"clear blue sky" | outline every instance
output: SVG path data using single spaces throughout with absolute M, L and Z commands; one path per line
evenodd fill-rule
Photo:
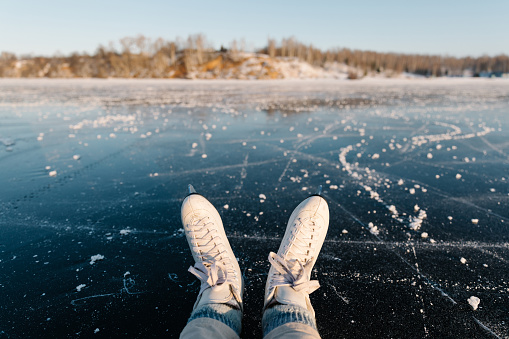
M 0 51 L 8 51 L 20 54 L 52 55 L 58 51 L 66 55 L 75 51 L 93 53 L 100 44 L 107 45 L 111 41 L 117 42 L 122 37 L 142 34 L 153 39 L 160 37 L 172 41 L 178 36 L 185 38 L 191 34 L 203 33 L 216 48 L 222 44 L 226 46 L 234 39 L 245 39 L 247 47 L 258 48 L 265 46 L 268 36 L 277 39 L 293 36 L 300 41 L 323 49 L 341 47 L 376 51 L 450 55 L 455 56 L 509 54 L 509 0 L 457 1 L 416 0 L 396 1 L 308 1 L 292 0 L 253 1 L 149 0 L 139 1 L 121 0 L 89 0 L 85 1 L 57 0 L 0 0 Z

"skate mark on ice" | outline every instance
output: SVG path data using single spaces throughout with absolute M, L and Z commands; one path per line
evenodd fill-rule
M 287 163 L 287 164 L 277 181 L 280 184 L 283 178 L 288 170 L 290 166 L 296 159 L 295 154 L 300 154 L 298 155 L 313 157 L 310 155 L 299 152 L 302 147 L 311 145 L 313 141 L 323 138 L 330 137 L 329 132 L 339 125 L 337 121 L 335 123 L 327 125 L 321 135 L 314 135 L 307 137 L 300 143 L 296 145 L 292 150 L 285 149 L 283 150 L 292 155 Z M 276 148 L 282 149 L 273 145 L 268 145 Z
M 481 252 L 489 255 L 497 259 L 505 264 L 508 264 L 508 260 L 502 257 L 497 254 L 483 248 L 478 248 Z
M 473 242 L 439 242 L 435 243 L 425 242 L 410 242 L 411 245 L 417 248 L 436 248 L 438 249 L 447 247 L 475 249 L 480 248 L 492 248 L 509 249 L 509 243 L 495 243 Z M 326 239 L 325 242 L 334 243 L 353 244 L 357 244 L 362 246 L 368 244 L 375 245 L 386 244 L 391 246 L 396 247 L 408 246 L 409 242 L 393 241 L 366 241 L 352 240 L 330 239 Z
M 86 297 L 75 299 L 71 301 L 71 305 L 76 306 L 78 306 L 86 304 L 86 301 L 90 299 L 92 299 L 104 297 L 116 296 L 119 294 L 117 293 L 109 293 L 107 294 L 102 294 L 94 295 Z
M 480 136 L 480 139 L 489 147 L 496 152 L 505 157 L 504 162 L 506 163 L 509 159 L 509 155 L 502 150 L 498 148 L 489 142 L 484 136 Z
M 76 306 L 85 305 L 88 300 L 92 299 L 108 297 L 117 297 L 122 296 L 125 292 L 129 295 L 135 295 L 147 293 L 146 291 L 135 292 L 131 292 L 130 289 L 136 285 L 134 278 L 130 278 L 130 272 L 125 272 L 123 279 L 123 286 L 119 292 L 94 295 L 76 299 L 71 300 L 71 305 Z
M 495 338 L 502 339 L 502 337 L 501 337 L 494 332 L 488 327 L 485 325 L 479 320 L 474 316 L 473 315 L 473 320 L 482 328 L 492 336 Z
M 332 283 L 326 282 L 326 286 L 329 286 L 334 292 L 338 298 L 342 300 L 345 304 L 350 304 L 350 300 L 339 293 L 336 288 Z
M 279 177 L 277 181 L 279 184 L 281 183 L 283 178 L 288 170 L 291 164 L 295 158 L 292 154 L 283 171 Z M 290 152 L 293 154 L 293 152 L 291 151 L 287 151 Z
M 422 309 L 421 307 L 421 312 L 423 323 L 424 331 L 427 337 L 429 333 L 427 328 L 426 325 L 426 320 L 425 305 L 423 297 L 421 293 L 416 293 L 416 297 L 418 298 L 418 302 L 420 302 Z M 418 261 L 417 255 L 415 250 L 415 246 L 412 245 L 412 249 L 415 260 L 415 265 L 416 271 L 420 274 L 421 274 L 419 266 Z M 423 291 L 422 290 L 422 284 L 419 284 L 419 292 Z
M 165 173 L 159 173 L 159 177 L 175 177 L 192 174 L 198 174 L 206 172 L 212 172 L 228 170 L 232 169 L 236 169 L 245 167 L 246 168 L 263 165 L 280 162 L 285 159 L 281 158 L 274 158 L 276 159 L 265 160 L 263 161 L 253 162 L 246 164 L 243 163 L 230 165 L 202 168 L 175 172 Z
M 240 177 L 240 181 L 238 185 L 234 188 L 238 191 L 242 190 L 244 182 L 244 178 L 245 180 L 247 176 L 247 171 L 248 163 L 249 153 L 247 153 L 244 159 L 242 168 L 241 169 Z

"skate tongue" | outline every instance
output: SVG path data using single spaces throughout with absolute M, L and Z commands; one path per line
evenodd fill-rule
M 233 296 L 230 287 L 230 283 L 223 283 L 223 284 L 210 287 L 205 289 L 199 297 L 195 305 L 194 310 L 204 305 L 209 304 L 225 304 L 232 300 Z
M 293 287 L 289 286 L 276 286 L 274 297 L 278 303 L 286 305 L 296 305 L 308 309 L 308 306 L 306 300 L 306 295 L 301 292 L 297 292 Z

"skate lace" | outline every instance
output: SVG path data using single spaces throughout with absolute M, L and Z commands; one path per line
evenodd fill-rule
M 189 235 L 191 239 L 191 245 L 194 252 L 198 253 L 198 259 L 205 267 L 210 268 L 214 265 L 224 272 L 225 277 L 228 276 L 231 282 L 238 282 L 237 273 L 234 268 L 229 255 L 214 224 L 208 216 L 205 217 L 191 220 L 189 226 L 190 231 Z
M 206 265 L 206 263 L 201 262 L 197 262 L 193 268 L 193 266 L 189 267 L 188 271 L 197 277 L 201 282 L 201 286 L 200 290 L 199 295 L 201 295 L 205 289 L 218 285 L 225 283 L 232 283 L 228 275 L 228 271 L 222 263 L 218 262 L 214 262 L 210 265 Z
M 291 286 L 297 292 L 301 291 L 308 294 L 312 293 L 320 287 L 318 280 L 309 280 L 309 274 L 312 267 L 311 261 L 309 261 L 303 265 L 300 260 L 295 259 L 287 260 L 281 256 L 274 253 L 275 252 L 270 252 L 269 257 L 268 257 L 271 264 L 278 273 L 273 276 L 269 281 L 269 290 L 279 286 Z
M 287 245 L 283 250 L 283 256 L 297 259 L 305 264 L 313 257 L 317 247 L 317 244 L 320 240 L 319 234 L 321 230 L 321 226 L 317 225 L 315 221 L 315 216 L 303 219 L 297 218 L 296 222 L 290 234 Z

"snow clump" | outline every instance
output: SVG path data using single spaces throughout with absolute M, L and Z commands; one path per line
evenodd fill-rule
M 471 297 L 467 299 L 467 300 L 469 304 L 475 312 L 477 309 L 480 303 L 480 299 L 479 298 L 475 296 L 471 296 Z
M 373 235 L 378 235 L 379 233 L 378 227 L 376 226 L 375 226 L 371 221 L 368 225 L 370 233 L 375 234 Z
M 99 254 L 91 256 L 90 261 L 90 265 L 96 264 L 94 263 L 97 261 L 102 260 L 106 257 L 102 256 L 104 255 Z
M 427 212 L 421 209 L 419 212 L 419 215 L 416 217 L 410 216 L 409 218 L 410 222 L 409 226 L 412 230 L 416 231 L 420 229 L 423 221 L 427 216 Z

